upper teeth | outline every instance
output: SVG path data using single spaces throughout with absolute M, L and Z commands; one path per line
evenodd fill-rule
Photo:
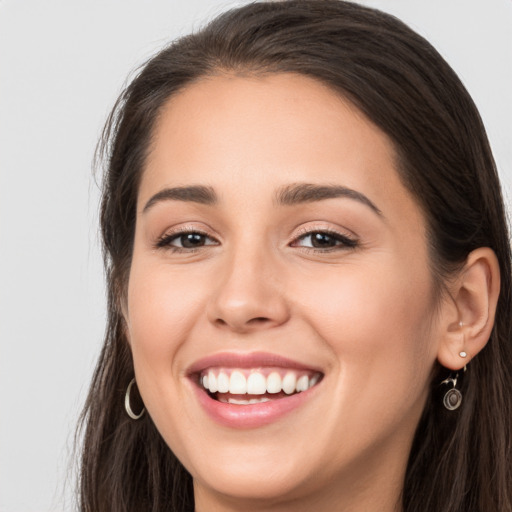
M 270 371 L 267 376 L 262 370 L 237 370 L 211 369 L 201 373 L 201 382 L 204 388 L 213 393 L 219 392 L 240 395 L 246 394 L 257 395 L 262 395 L 266 393 L 276 394 L 282 391 L 287 394 L 305 391 L 312 387 L 319 381 L 320 373 L 308 371 L 290 370 L 282 372 L 276 371 Z

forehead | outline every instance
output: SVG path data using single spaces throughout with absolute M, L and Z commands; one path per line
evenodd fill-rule
M 283 185 L 299 182 L 339 184 L 362 191 L 367 195 L 389 203 L 401 202 L 404 208 L 418 210 L 414 200 L 403 186 L 397 173 L 394 147 L 389 138 L 352 104 L 327 86 L 312 78 L 290 73 L 282 73 L 255 77 L 223 75 L 206 78 L 192 84 L 170 99 L 163 107 L 154 130 L 151 148 L 139 191 L 139 204 L 164 187 L 194 184 L 204 184 L 217 188 L 220 196 L 232 189 L 239 194 L 267 194 Z

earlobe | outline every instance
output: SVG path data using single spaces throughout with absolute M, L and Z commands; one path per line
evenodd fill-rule
M 455 308 L 450 308 L 450 312 L 445 318 L 441 342 L 438 349 L 438 361 L 445 367 L 455 371 L 462 368 L 483 349 L 489 339 L 493 327 L 500 287 L 500 273 L 498 260 L 494 252 L 489 248 L 479 248 L 469 254 L 459 276 L 450 291 Z

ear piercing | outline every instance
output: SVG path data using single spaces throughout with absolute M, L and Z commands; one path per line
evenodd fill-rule
M 465 351 L 462 351 L 458 353 L 461 358 L 466 358 L 467 356 L 467 352 Z M 462 328 L 464 324 L 463 321 L 459 321 L 459 327 L 461 327 Z
M 459 408 L 462 402 L 462 395 L 460 391 L 456 388 L 459 375 L 457 372 L 453 377 L 453 375 L 442 381 L 441 385 L 447 384 L 453 386 L 444 395 L 443 400 L 443 404 L 446 409 L 450 411 L 455 410 Z M 459 352 L 459 356 L 464 359 L 468 357 L 467 352 L 463 350 Z M 460 320 L 458 324 L 461 329 L 464 324 Z M 466 364 L 463 369 L 463 372 L 466 372 L 467 366 Z

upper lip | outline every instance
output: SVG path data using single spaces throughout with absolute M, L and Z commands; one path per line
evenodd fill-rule
M 310 364 L 305 364 L 282 356 L 277 354 L 262 352 L 225 352 L 210 355 L 200 359 L 191 364 L 186 373 L 189 375 L 198 373 L 208 368 L 213 367 L 249 368 L 266 367 L 273 367 L 292 368 L 302 370 L 312 370 L 322 373 L 321 369 Z

